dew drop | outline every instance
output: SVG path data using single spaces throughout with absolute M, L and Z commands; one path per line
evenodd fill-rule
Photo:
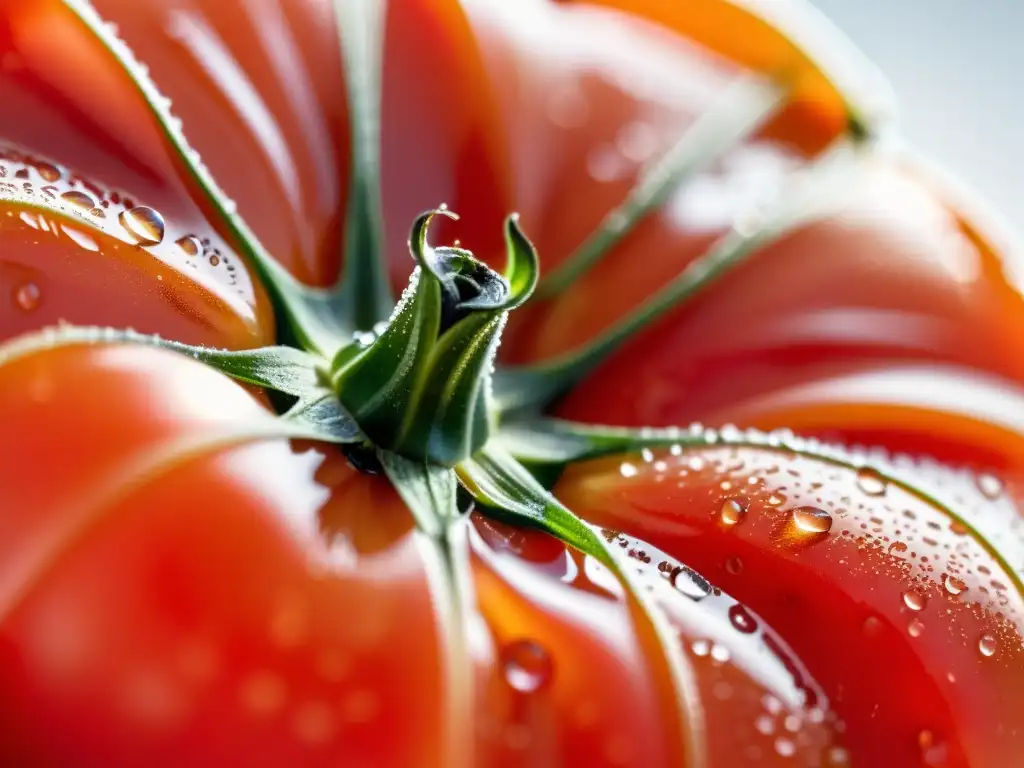
M 913 618 L 908 625 L 908 634 L 912 637 L 916 638 L 920 636 L 925 628 L 923 624 L 918 618 Z
M 528 640 L 520 640 L 507 645 L 502 651 L 502 666 L 506 682 L 514 689 L 522 693 L 532 693 L 538 691 L 548 683 L 552 674 L 552 666 L 550 658 L 546 650 L 536 642 Z
M 796 751 L 796 747 L 792 740 L 780 737 L 775 742 L 775 749 L 778 754 L 783 757 L 790 757 L 794 755 Z
M 833 746 L 828 751 L 826 755 L 826 764 L 827 768 L 847 768 L 850 764 L 850 754 L 845 748 L 838 746 Z
M 610 182 L 618 180 L 624 177 L 628 171 L 628 162 L 611 146 L 595 147 L 587 157 L 587 170 L 591 177 L 597 182 Z
M 897 541 L 890 544 L 887 550 L 887 554 L 897 554 L 906 552 L 908 548 L 904 542 Z
M 733 627 L 742 633 L 746 634 L 750 634 L 756 631 L 758 627 L 756 620 L 751 616 L 744 606 L 736 604 L 729 608 L 728 614 Z
M 986 499 L 993 500 L 998 500 L 1003 491 L 1003 483 L 1001 479 L 990 473 L 982 473 L 977 476 L 976 481 L 977 488 Z
M 954 534 L 960 536 L 967 535 L 970 531 L 967 525 L 958 520 L 954 520 L 950 525 L 950 531 Z
M 209 256 L 208 262 L 211 266 L 215 267 L 219 265 L 221 260 L 218 254 L 214 253 Z
M 819 508 L 810 506 L 803 506 L 793 509 L 792 514 L 793 522 L 800 531 L 810 534 L 824 534 L 829 532 L 833 523 L 833 519 L 829 513 Z
M 657 137 L 653 126 L 648 123 L 640 121 L 634 121 L 623 127 L 616 138 L 616 144 L 619 150 L 625 158 L 636 163 L 640 163 L 649 159 L 657 150 Z
M 160 243 L 163 239 L 165 231 L 164 221 L 161 215 L 153 209 L 146 206 L 137 206 L 119 214 L 119 220 L 122 226 L 142 245 L 154 245 Z
M 942 576 L 943 585 L 948 593 L 955 596 L 962 594 L 967 589 L 965 582 L 947 573 Z
M 557 126 L 567 129 L 580 127 L 586 123 L 589 115 L 589 107 L 584 93 L 577 87 L 562 87 L 553 92 L 547 106 L 548 117 Z
M 723 524 L 731 526 L 738 524 L 745 518 L 746 510 L 738 501 L 732 499 L 724 501 L 720 509 L 720 518 Z
M 76 190 L 72 190 L 66 192 L 61 195 L 61 200 L 76 208 L 87 210 L 94 208 L 97 205 L 91 196 L 83 192 Z
M 48 182 L 55 182 L 60 180 L 62 174 L 57 167 L 44 163 L 38 163 L 35 167 L 41 178 Z
M 903 600 L 905 604 L 910 610 L 917 611 L 922 611 L 927 605 L 927 599 L 922 595 L 914 591 L 907 591 L 902 594 Z
M 862 630 L 865 635 L 869 637 L 876 637 L 881 634 L 884 626 L 880 619 L 870 615 L 864 622 L 862 626 Z
M 14 297 L 17 304 L 21 309 L 27 312 L 31 312 L 37 308 L 40 302 L 41 296 L 41 292 L 38 286 L 32 282 L 28 282 L 21 285 L 16 289 Z
M 627 462 L 623 462 L 619 468 L 620 476 L 627 478 L 635 477 L 638 473 L 637 467 L 631 463 Z
M 84 232 L 66 224 L 61 224 L 60 229 L 65 235 L 79 246 L 85 250 L 95 252 L 99 251 L 99 244 L 90 236 Z
M 997 642 L 995 637 L 990 634 L 983 634 L 979 641 L 978 647 L 981 654 L 986 657 L 990 657 L 994 655 L 997 649 Z
M 887 489 L 887 481 L 876 469 L 869 467 L 863 467 L 857 471 L 856 482 L 859 489 L 864 493 L 871 496 L 879 496 L 884 495 Z
M 175 241 L 176 245 L 186 254 L 193 257 L 199 255 L 202 251 L 202 245 L 198 238 L 192 235 L 186 235 Z

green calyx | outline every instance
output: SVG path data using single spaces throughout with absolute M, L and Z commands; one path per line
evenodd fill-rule
M 330 369 L 330 387 L 369 440 L 378 447 L 411 459 L 443 466 L 453 466 L 485 445 L 497 426 L 497 410 L 493 400 L 491 379 L 497 350 L 508 311 L 522 304 L 534 289 L 538 273 L 536 252 L 520 230 L 514 215 L 506 221 L 508 268 L 505 276 L 499 275 L 466 250 L 447 247 L 431 248 L 426 239 L 431 220 L 437 215 L 456 217 L 445 208 L 421 214 L 413 227 L 409 248 L 417 264 L 409 286 L 386 325 L 375 333 L 358 335 L 355 344 L 345 347 L 335 356 Z

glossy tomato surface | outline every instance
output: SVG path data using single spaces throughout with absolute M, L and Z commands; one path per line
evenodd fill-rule
M 1024 760 L 1024 614 L 1019 506 L 1024 498 L 1024 300 L 1009 241 L 950 183 L 910 154 L 865 141 L 842 157 L 842 187 L 822 214 L 785 232 L 622 345 L 553 407 L 558 416 L 602 424 L 775 427 L 915 457 L 891 462 L 900 478 L 857 471 L 866 453 L 824 453 L 816 443 L 689 444 L 572 465 L 553 491 L 651 579 L 669 634 L 658 637 L 631 591 L 606 566 L 547 535 L 473 511 L 455 542 L 470 574 L 465 637 L 446 635 L 448 603 L 429 541 L 390 485 L 330 445 L 291 441 L 273 432 L 267 401 L 199 363 L 164 351 L 120 345 L 7 348 L 0 359 L 0 757 L 2 765 L 742 766 L 1003 768 Z M 513 315 L 500 354 L 507 365 L 545 361 L 592 341 L 687 268 L 763 200 L 786 197 L 790 180 L 845 144 L 851 101 L 880 135 L 891 131 L 870 72 L 807 7 L 785 14 L 741 2 L 394 0 L 384 20 L 380 147 L 384 248 L 394 286 L 408 281 L 408 226 L 419 212 L 444 202 L 463 217 L 431 234 L 501 265 L 503 217 L 518 210 L 548 274 L 565 263 L 662 154 L 720 102 L 735 80 L 786 75 L 789 90 L 778 110 L 708 161 L 563 293 L 540 296 Z M 301 282 L 325 287 L 338 280 L 351 178 L 348 93 L 334 6 L 327 0 L 93 0 L 96 13 L 135 53 L 145 72 L 106 45 L 80 2 L 0 0 L 0 342 L 61 322 L 131 328 L 184 342 L 239 350 L 275 343 L 283 329 L 248 253 L 158 119 L 138 79 L 151 77 L 195 152 L 269 252 Z M 666 636 L 682 667 L 683 699 L 674 696 Z

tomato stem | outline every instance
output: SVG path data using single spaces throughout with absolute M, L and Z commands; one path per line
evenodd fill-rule
M 463 249 L 443 247 L 433 248 L 427 244 L 427 231 L 434 216 L 455 216 L 445 208 L 421 214 L 411 231 L 410 250 L 417 263 L 410 285 L 386 326 L 376 333 L 358 335 L 356 346 L 342 349 L 332 363 L 332 386 L 340 400 L 372 442 L 382 449 L 442 466 L 452 466 L 484 446 L 497 424 L 497 408 L 493 402 L 491 378 L 498 344 L 509 311 L 525 301 L 537 283 L 537 260 L 535 251 L 519 229 L 514 216 L 505 225 L 510 264 L 506 276 L 499 275 Z

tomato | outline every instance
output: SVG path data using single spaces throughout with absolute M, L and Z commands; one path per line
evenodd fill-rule
M 400 0 L 386 5 L 380 78 L 379 178 L 356 178 L 354 85 L 334 3 L 318 0 L 94 0 L 101 27 L 78 0 L 0 0 L 0 337 L 0 748 L 2 765 L 705 766 L 1009 766 L 1024 754 L 1024 549 L 1020 508 L 1024 503 L 1024 301 L 1005 236 L 956 186 L 905 150 L 865 135 L 892 131 L 875 76 L 806 10 L 749 9 L 746 2 Z M 549 406 L 548 415 L 600 425 L 736 425 L 879 447 L 888 456 L 724 429 L 725 440 L 696 429 L 677 445 L 555 465 L 553 494 L 597 532 L 601 547 L 575 546 L 553 526 L 498 508 L 465 481 L 458 514 L 435 536 L 385 462 L 390 445 L 334 445 L 298 430 L 283 398 L 234 381 L 200 361 L 210 348 L 241 351 L 296 341 L 288 294 L 261 262 L 253 236 L 299 285 L 328 288 L 347 276 L 353 205 L 380 205 L 383 264 L 394 289 L 408 283 L 410 223 L 442 202 L 462 216 L 430 231 L 432 242 L 459 243 L 496 268 L 504 258 L 503 220 L 513 210 L 540 253 L 543 275 L 557 274 L 681 136 L 729 116 L 736 83 L 786 88 L 777 106 L 721 147 L 562 292 L 541 281 L 537 297 L 510 316 L 496 373 L 552 360 L 600 338 L 742 223 L 758 227 L 764 200 L 788 201 L 793 180 L 835 161 L 843 182 L 820 214 L 789 227 L 626 340 Z M 149 345 L 32 335 L 59 322 L 132 329 L 190 345 L 195 360 Z M 315 349 L 315 379 L 322 386 L 336 350 Z M 377 343 L 383 332 L 362 327 L 357 346 Z M 141 67 L 108 38 L 112 30 L 137 54 Z

